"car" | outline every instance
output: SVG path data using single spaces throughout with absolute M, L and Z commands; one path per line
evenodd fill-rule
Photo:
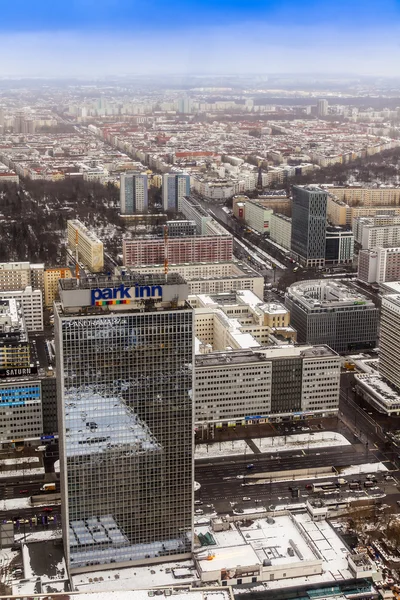
M 301 427 L 301 431 L 310 431 L 310 428 L 308 427 Z
M 195 500 L 194 503 L 196 505 L 202 505 L 203 503 L 203 501 L 201 500 Z
M 45 512 L 52 512 L 53 510 L 54 509 L 50 507 L 46 507 L 42 510 Z
M 254 464 L 248 464 L 246 468 L 250 470 L 254 468 Z
M 249 501 L 252 499 L 249 497 L 243 497 L 242 500 L 245 501 Z
M 244 475 L 237 475 L 236 478 L 239 479 L 244 479 Z
M 305 489 L 309 489 L 308 490 L 312 489 L 313 485 L 312 487 L 312 484 L 307 484 L 305 487 Z
M 20 494 L 24 494 L 29 492 L 28 491 L 27 489 L 23 489 L 19 491 Z
M 201 509 L 196 509 L 195 512 L 195 514 L 199 515 L 203 515 L 204 513 L 205 512 Z

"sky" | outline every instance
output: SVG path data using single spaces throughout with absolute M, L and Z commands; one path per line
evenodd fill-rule
M 313 73 L 400 76 L 400 0 L 57 0 L 0 0 L 0 76 L 44 76 L 59 77 L 137 74 L 180 74 Z

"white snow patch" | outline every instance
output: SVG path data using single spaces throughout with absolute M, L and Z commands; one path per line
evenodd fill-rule
M 28 463 L 39 463 L 39 457 L 35 456 L 29 456 L 27 457 L 20 457 L 4 459 L 0 459 L 0 466 L 5 465 L 12 465 Z
M 23 533 L 14 534 L 14 538 L 16 542 L 22 541 L 26 541 L 26 543 L 39 542 L 50 540 L 58 539 L 62 539 L 62 531 L 60 527 L 56 529 L 49 529 L 42 531 L 32 531 L 25 534 Z
M 261 438 L 253 438 L 253 443 L 263 452 L 278 452 L 303 449 L 336 446 L 351 445 L 349 441 L 341 434 L 336 432 L 323 432 L 322 431 L 291 435 L 286 435 Z M 248 445 L 245 440 L 235 440 L 231 441 L 217 442 L 209 444 L 200 444 L 196 445 L 195 454 L 195 458 L 200 458 L 226 456 L 245 454 L 253 455 L 253 451 Z
M 376 473 L 381 472 L 388 471 L 388 469 L 385 465 L 380 462 L 375 463 L 368 463 L 359 465 L 355 465 L 343 468 L 339 467 L 340 476 L 353 475 L 365 473 Z
M 223 456 L 231 456 L 245 454 L 253 455 L 253 450 L 250 448 L 245 440 L 236 440 L 232 441 L 217 442 L 210 444 L 202 444 L 196 445 L 195 452 L 195 458 L 201 458 Z
M 22 478 L 32 476 L 43 475 L 45 471 L 43 466 L 39 468 L 29 468 L 21 470 L 0 471 L 0 479 L 8 478 L 17 478 L 15 477 Z M 20 484 L 23 485 L 23 482 Z

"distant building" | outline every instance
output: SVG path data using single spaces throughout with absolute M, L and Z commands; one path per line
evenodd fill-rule
M 363 349 L 370 349 L 376 347 L 378 318 L 378 311 L 373 302 L 341 281 L 331 280 L 312 280 L 295 283 L 287 289 L 285 303 L 291 314 L 291 324 L 296 329 L 299 343 L 326 344 L 338 353 L 346 353 Z
M 192 99 L 188 97 L 183 97 L 178 100 L 178 111 L 179 113 L 188 114 L 192 113 L 192 109 L 193 105 Z
M 329 105 L 327 100 L 325 99 L 319 99 L 317 103 L 317 113 L 318 117 L 324 117 L 328 115 L 328 107 Z
M 309 267 L 317 267 L 324 266 L 325 262 L 326 215 L 327 207 L 327 192 L 316 186 L 293 186 L 292 221 L 292 227 L 291 250 L 293 256 L 303 265 Z
M 207 223 L 213 219 L 202 206 L 198 201 L 198 200 L 191 196 L 187 196 L 182 199 L 181 204 L 181 211 L 185 216 L 189 220 L 196 222 L 197 232 L 200 235 L 205 235 Z
M 50 268 L 46 268 L 44 272 L 44 307 L 51 307 L 58 296 L 58 283 L 59 279 L 71 278 L 73 276 L 70 269 L 66 267 L 54 267 Z
M 68 246 L 70 251 L 74 258 L 78 252 L 78 260 L 84 264 L 91 272 L 101 272 L 104 267 L 104 254 L 103 243 L 82 223 L 78 220 L 68 220 L 67 223 Z
M 162 183 L 163 211 L 181 212 L 182 199 L 190 194 L 190 175 L 183 173 L 167 173 L 163 175 Z
M 264 284 L 264 278 L 258 273 L 246 264 L 236 261 L 223 262 L 175 264 L 171 263 L 169 265 L 170 272 L 175 272 L 183 276 L 187 282 L 189 290 L 189 294 L 198 294 L 229 293 L 233 291 L 244 289 L 254 292 L 261 299 L 263 298 Z M 131 272 L 144 273 L 164 273 L 164 265 L 161 264 L 152 266 L 136 267 Z M 126 267 L 117 268 L 117 273 L 121 273 Z
M 195 236 L 197 230 L 195 221 L 183 220 L 177 221 L 167 221 L 165 225 L 168 229 L 168 237 Z
M 270 239 L 287 250 L 291 250 L 292 226 L 292 219 L 285 215 L 277 213 L 273 213 L 270 218 Z
M 233 256 L 233 239 L 231 235 L 212 235 L 208 236 L 173 237 L 168 239 L 167 250 L 168 261 L 172 264 L 226 261 L 231 261 Z M 154 265 L 163 263 L 165 255 L 165 244 L 162 238 L 137 237 L 131 240 L 123 239 L 123 263 L 127 266 Z
M 329 265 L 352 264 L 354 252 L 354 236 L 351 230 L 331 226 L 326 228 L 325 264 Z
M 44 293 L 44 264 L 38 263 L 38 264 L 26 262 L 10 262 L 6 263 L 0 263 L 0 290 L 3 291 L 24 290 L 28 285 L 35 289 L 39 289 Z
M 20 304 L 14 298 L 0 299 L 0 377 L 6 376 L 7 370 L 14 369 L 24 370 L 30 368 L 31 362 L 28 335 Z
M 392 225 L 375 225 L 365 224 L 362 230 L 362 238 L 361 243 L 363 249 L 373 249 L 379 247 L 387 248 L 388 247 L 400 247 L 400 224 Z
M 120 179 L 120 209 L 122 215 L 141 214 L 145 213 L 148 209 L 148 179 L 147 174 L 131 171 L 126 172 L 128 173 L 122 173 Z

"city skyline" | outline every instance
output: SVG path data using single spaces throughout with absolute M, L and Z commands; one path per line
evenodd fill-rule
M 207 71 L 211 73 L 263 73 L 298 72 L 395 76 L 399 74 L 400 54 L 397 32 L 400 21 L 400 5 L 393 0 L 386 0 L 380 4 L 378 12 L 374 1 L 340 0 L 334 4 L 308 0 L 300 4 L 290 0 L 284 2 L 251 0 L 222 1 L 216 4 L 205 0 L 197 0 L 188 7 L 180 0 L 174 0 L 167 5 L 159 0 L 148 3 L 111 0 L 72 2 L 60 7 L 43 0 L 35 7 L 24 0 L 2 7 L 2 22 L 0 26 L 0 50 L 7 59 L 0 68 L 0 77 L 12 76 L 53 77 L 120 75 L 130 73 L 155 75 L 162 72 L 185 74 Z

